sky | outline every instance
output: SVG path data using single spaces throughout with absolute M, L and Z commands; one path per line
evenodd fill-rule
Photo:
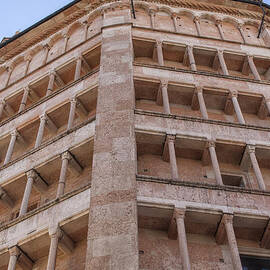
M 0 28 L 0 43 L 3 37 L 10 37 L 14 35 L 16 31 L 22 31 L 31 26 L 37 22 L 51 14 L 57 10 L 73 1 L 71 0 L 0 0 L 1 5 Z
M 1 5 L 0 28 L 0 42 L 3 37 L 10 37 L 14 35 L 16 31 L 22 31 L 31 26 L 42 19 L 71 2 L 73 0 L 0 0 L 2 2 Z M 264 0 L 264 2 L 270 4 L 270 0 Z

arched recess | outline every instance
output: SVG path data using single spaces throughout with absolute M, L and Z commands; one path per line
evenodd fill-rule
M 67 44 L 67 51 L 84 41 L 84 29 L 82 24 L 78 22 L 77 22 L 72 25 L 71 26 L 68 31 L 67 34 L 69 38 Z
M 241 36 L 240 32 L 238 29 L 238 21 L 231 18 L 224 18 L 222 21 L 222 27 L 225 38 L 227 40 L 239 42 L 243 42 L 243 40 Z
M 60 33 L 58 34 L 57 34 L 49 41 L 49 45 L 51 49 L 50 50 L 48 56 L 47 62 L 57 57 L 63 53 L 64 49 L 64 38 L 62 34 Z
M 28 73 L 30 73 L 35 70 L 39 68 L 44 62 L 46 54 L 45 51 L 45 49 L 41 44 L 36 47 L 35 47 L 31 53 L 32 58 L 30 64 L 29 63 Z
M 0 66 L 0 89 L 3 89 L 5 86 L 6 82 L 8 78 L 8 71 L 7 67 L 3 65 L 4 66 Z
M 135 26 L 148 27 L 150 28 L 151 26 L 151 21 L 149 13 L 149 7 L 142 4 L 135 4 L 136 19 L 134 20 L 134 24 Z
M 101 32 L 101 29 L 103 21 L 102 16 L 98 15 L 93 15 L 89 17 L 87 21 L 89 26 L 88 29 L 87 35 L 87 39 L 88 39 Z
M 261 35 L 260 38 L 257 38 L 259 26 L 259 24 L 255 22 L 251 22 L 249 21 L 243 24 L 243 30 L 246 42 L 249 44 L 260 45 L 264 46 L 265 44 L 264 40 L 263 39 Z
M 200 27 L 202 36 L 210 37 L 215 38 L 219 38 L 220 40 L 220 34 L 216 25 L 216 21 L 215 17 L 208 14 L 202 14 L 200 17 Z
M 157 29 L 169 31 L 175 31 L 175 28 L 173 23 L 172 14 L 168 9 L 164 8 L 161 8 L 156 12 L 155 17 L 155 28 Z
M 197 32 L 196 27 L 194 23 L 194 14 L 191 12 L 184 10 L 177 13 L 176 22 L 177 20 L 177 27 L 179 32 L 193 35 L 197 35 Z
M 19 56 L 17 59 L 16 58 L 12 64 L 13 68 L 9 81 L 9 85 L 25 76 L 26 68 L 26 63 L 23 56 Z

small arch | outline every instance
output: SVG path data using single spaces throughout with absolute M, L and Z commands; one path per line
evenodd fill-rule
M 146 13 L 149 14 L 150 7 L 146 3 L 140 2 L 136 2 L 134 5 L 135 8 L 139 8 L 140 9 L 145 10 Z
M 175 31 L 175 29 L 172 18 L 172 15 L 173 11 L 166 7 L 160 7 L 162 8 L 158 8 L 156 13 L 155 14 L 155 28 L 160 29 L 162 29 L 168 31 Z
M 134 23 L 136 26 L 149 27 L 150 29 L 151 25 L 151 21 L 149 13 L 149 6 L 143 3 L 135 3 L 136 20 L 134 20 Z
M 238 29 L 238 26 L 240 22 L 236 19 L 231 17 L 224 17 L 222 20 L 222 25 L 223 33 L 225 37 L 226 40 L 231 40 L 241 42 L 243 42 L 243 40 L 240 33 Z
M 39 68 L 39 67 L 43 65 L 45 58 L 45 50 L 44 45 L 40 44 L 39 44 L 31 50 L 30 54 L 32 58 L 28 68 L 28 73 L 30 73 L 34 70 Z
M 195 13 L 194 13 L 191 11 L 185 9 L 181 9 L 176 15 L 177 28 L 179 32 L 188 34 L 197 35 L 197 32 L 196 27 L 194 23 Z
M 256 21 L 248 20 L 244 22 L 243 27 L 242 27 L 246 42 L 250 44 L 259 45 L 264 46 L 265 44 L 265 43 L 263 39 L 261 34 L 260 38 L 257 38 L 259 26 L 261 25 Z
M 64 37 L 63 32 L 61 32 L 56 34 L 49 40 L 48 44 L 50 48 L 47 61 L 49 61 L 57 57 L 63 53 L 64 47 Z
M 173 10 L 172 9 L 168 7 L 163 6 L 159 8 L 158 7 L 157 12 L 162 12 L 166 13 L 170 16 L 172 16 L 173 12 Z
M 76 22 L 70 26 L 67 31 L 67 34 L 69 38 L 67 43 L 67 47 L 66 50 L 69 50 L 79 44 L 84 41 L 84 28 L 81 22 Z
M 13 67 L 9 81 L 9 84 L 11 84 L 16 81 L 25 76 L 26 68 L 26 62 L 24 58 L 25 57 L 21 55 L 17 57 L 11 62 L 11 66 Z
M 201 31 L 202 36 L 210 37 L 215 38 L 219 38 L 220 40 L 220 34 L 218 29 L 216 25 L 217 20 L 215 16 L 212 15 L 207 13 L 204 13 L 199 16 L 199 20 Z

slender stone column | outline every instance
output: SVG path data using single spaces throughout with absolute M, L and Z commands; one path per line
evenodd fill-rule
M 151 23 L 152 30 L 153 29 L 155 29 L 155 11 L 152 9 L 150 9 L 149 12 Z
M 11 132 L 11 136 L 10 141 L 7 152 L 5 157 L 4 164 L 4 165 L 8 163 L 10 160 L 13 153 L 14 148 L 15 144 L 18 134 L 17 130 L 15 130 Z
M 238 98 L 238 92 L 236 91 L 232 91 L 230 95 L 231 95 L 232 100 L 235 112 L 239 123 L 244 124 L 245 124 L 245 121 L 239 104 L 238 101 L 237 96 Z
M 172 177 L 174 180 L 178 180 L 179 179 L 178 170 L 177 162 L 176 158 L 175 147 L 175 136 L 173 135 L 167 135 L 167 140 L 169 151 L 170 164 L 171 168 Z
M 26 175 L 27 175 L 27 181 L 21 206 L 19 214 L 19 217 L 23 216 L 27 211 L 29 199 L 31 194 L 32 188 L 34 181 L 34 179 L 36 176 L 35 172 L 32 170 L 30 171 L 28 171 Z
M 258 163 L 255 152 L 255 146 L 249 145 L 248 146 L 248 151 L 250 158 L 253 169 L 256 176 L 257 181 L 260 189 L 262 190 L 266 190 L 264 180 Z
M 73 123 L 75 115 L 76 108 L 77 102 L 76 98 L 75 97 L 71 99 L 70 104 L 70 109 L 68 122 L 67 129 L 68 131 L 71 127 L 72 128 Z
M 177 15 L 176 13 L 173 13 L 171 17 L 173 21 L 175 32 L 180 32 L 178 30 Z
M 201 35 L 201 32 L 199 20 L 200 20 L 199 17 L 195 17 L 194 19 L 195 27 L 196 25 L 197 34 L 200 38 Z
M 88 29 L 89 26 L 87 21 L 85 21 L 83 22 L 84 34 L 84 41 L 88 40 L 87 39 Z
M 228 241 L 231 253 L 234 270 L 242 270 L 242 267 L 238 249 L 237 243 L 233 227 L 233 216 L 228 214 L 224 214 L 224 223 Z
M 64 194 L 65 185 L 66 181 L 66 175 L 69 161 L 71 158 L 69 152 L 64 152 L 61 157 L 62 159 L 62 163 L 60 175 L 59 180 L 58 186 L 57 193 L 56 197 L 58 198 Z
M 225 39 L 224 33 L 222 28 L 222 24 L 221 20 L 217 20 L 216 23 L 216 25 L 218 29 L 220 36 L 222 40 L 226 40 Z
M 156 41 L 157 53 L 158 58 L 158 62 L 160 66 L 164 66 L 164 60 L 162 46 L 162 41 Z
M 223 51 L 222 50 L 218 50 L 218 57 L 221 68 L 224 75 L 229 75 L 229 74 L 226 63 L 224 59 Z
M 6 88 L 9 84 L 10 79 L 13 69 L 13 68 L 14 67 L 10 66 L 8 68 L 8 75 L 5 85 Z
M 76 67 L 74 79 L 75 81 L 81 77 L 81 73 L 82 61 L 82 56 L 79 56 L 77 59 L 76 63 Z
M 211 141 L 209 143 L 208 141 L 208 146 L 210 154 L 212 164 L 214 171 L 215 176 L 217 184 L 219 185 L 223 185 L 222 177 L 220 171 L 220 169 L 216 153 L 215 146 L 215 142 Z
M 21 252 L 17 246 L 15 246 L 10 249 L 9 248 L 10 257 L 9 261 L 8 270 L 15 270 L 16 268 L 17 261 L 19 256 L 20 256 Z
M 248 59 L 249 66 L 255 79 L 257 80 L 261 80 L 260 76 L 255 65 L 253 60 L 253 56 L 249 55 L 248 56 L 247 55 Z
M 202 116 L 204 119 L 208 119 L 208 115 L 204 99 L 203 94 L 203 88 L 199 86 L 197 86 L 195 90 L 197 94 L 199 103 L 200 109 Z
M 243 43 L 246 44 L 247 43 L 245 37 L 244 32 L 242 26 L 243 28 L 243 24 L 240 24 L 240 22 L 237 26 L 238 29 L 243 40 Z
M 65 34 L 63 34 L 64 41 L 63 52 L 64 53 L 65 53 L 67 49 L 68 39 L 69 41 L 69 36 L 66 32 Z
M 51 71 L 49 77 L 49 81 L 47 90 L 46 95 L 46 96 L 50 95 L 53 91 L 54 85 L 56 74 L 56 72 L 55 71 Z
M 43 137 L 45 126 L 45 125 L 47 121 L 47 116 L 48 115 L 44 114 L 40 116 L 40 123 L 38 132 L 35 144 L 35 148 L 39 147 L 41 144 Z
M 50 235 L 51 240 L 50 245 L 48 260 L 47 266 L 47 270 L 55 270 L 56 260 L 57 255 L 57 251 L 59 239 L 61 236 L 62 235 L 61 232 L 60 228 L 57 228 L 56 232 Z
M 190 262 L 188 249 L 186 235 L 185 224 L 184 222 L 185 212 L 186 211 L 177 209 L 175 215 L 177 227 L 178 237 L 179 247 L 180 251 L 181 259 L 183 270 L 191 270 L 191 266 Z
M 24 90 L 24 92 L 21 102 L 19 109 L 19 113 L 20 112 L 24 110 L 26 106 L 27 100 L 29 93 L 30 90 L 29 87 L 26 87 Z
M 0 121 L 1 119 L 2 118 L 5 106 L 6 103 L 4 99 L 1 99 L 0 102 Z
M 187 46 L 188 55 L 190 64 L 191 70 L 196 71 L 197 71 L 195 60 L 193 52 L 193 47 L 191 46 Z
M 30 63 L 32 59 L 32 56 L 31 55 L 27 55 L 27 57 L 26 55 L 24 60 L 26 61 L 26 65 L 25 72 L 24 76 L 26 76 L 28 72 Z
M 49 44 L 46 44 L 43 46 L 45 50 L 45 55 L 44 59 L 42 63 L 44 66 L 47 62 L 48 56 L 50 48 Z
M 168 82 L 166 81 L 161 81 L 161 89 L 162 93 L 163 105 L 164 111 L 166 114 L 170 114 L 170 108 L 168 94 Z

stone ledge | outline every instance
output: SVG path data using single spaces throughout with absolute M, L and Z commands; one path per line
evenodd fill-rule
M 55 199 L 33 210 L 29 212 L 23 216 L 10 221 L 0 226 L 0 232 L 9 228 L 31 217 L 49 208 L 78 194 L 90 188 L 91 187 L 91 183 L 84 185 L 84 186 L 65 194 L 61 197 L 57 199 Z
M 214 120 L 199 118 L 195 117 L 183 116 L 162 113 L 158 112 L 148 111 L 137 109 L 135 109 L 134 112 L 139 115 L 146 115 L 156 117 L 168 118 L 180 120 L 196 122 L 204 123 L 209 124 L 219 125 L 232 127 L 239 128 L 249 129 L 263 131 L 270 132 L 270 128 L 251 125 L 242 124 L 238 123 L 227 122 L 218 120 Z
M 270 85 L 270 81 L 259 81 L 259 80 L 243 78 L 229 75 L 224 75 L 213 73 L 201 71 L 195 71 L 177 68 L 168 67 L 164 66 L 161 66 L 157 64 L 154 65 L 152 64 L 141 63 L 134 61 L 133 64 L 135 66 L 152 68 L 164 70 L 187 73 L 199 75 L 214 77 L 226 79 L 230 79 L 232 80 L 248 82 L 266 85 Z
M 270 191 L 265 191 L 249 189 L 244 188 L 240 187 L 226 186 L 222 186 L 211 184 L 196 182 L 178 181 L 170 179 L 154 177 L 150 176 L 142 175 L 136 175 L 136 180 L 140 182 L 150 182 L 164 184 L 179 186 L 182 186 L 196 188 L 200 188 L 207 189 L 224 191 L 237 192 L 249 194 L 259 195 L 270 196 Z
M 61 133 L 52 139 L 43 143 L 38 147 L 30 150 L 21 156 L 16 159 L 9 162 L 5 165 L 1 167 L 0 166 L 0 171 L 7 168 L 8 167 L 25 158 L 36 152 L 37 152 L 42 149 L 55 142 L 69 134 L 74 132 L 79 129 L 90 123 L 96 119 L 96 115 L 94 116 L 93 116 L 89 119 L 74 127 L 69 130 L 65 131 L 66 132 Z
M 50 99 L 63 92 L 69 88 L 73 86 L 98 72 L 99 72 L 99 68 L 88 73 L 82 77 L 75 81 L 65 86 L 54 92 L 48 96 L 45 96 L 31 106 L 22 111 L 18 113 L 17 113 L 9 118 L 8 118 L 2 122 L 0 122 L 0 127 L 4 125 L 18 117 L 29 111 Z

